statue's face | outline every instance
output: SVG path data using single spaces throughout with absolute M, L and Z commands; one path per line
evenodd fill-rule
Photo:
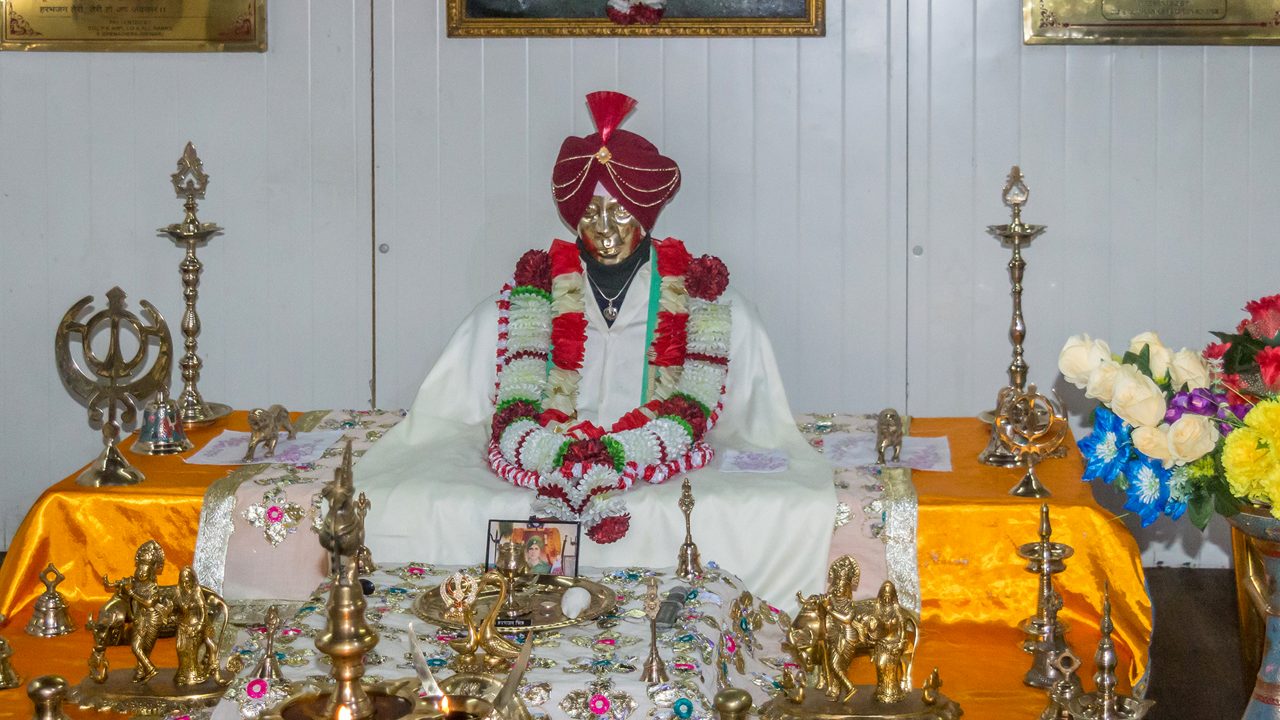
M 585 242 L 592 255 L 603 265 L 615 265 L 627 259 L 634 251 L 643 234 L 643 228 L 633 215 L 615 199 L 597 195 L 593 197 L 578 224 L 578 234 Z

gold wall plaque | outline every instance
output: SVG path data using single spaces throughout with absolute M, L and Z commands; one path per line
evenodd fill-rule
M 617 8 L 603 0 L 560 0 L 556 2 L 530 2 L 526 0 L 446 0 L 448 37 L 608 36 L 825 36 L 825 0 L 773 0 L 748 2 L 717 0 L 682 0 L 665 4 L 654 0 L 631 0 L 628 13 L 616 13 Z
M 1128 44 L 1259 45 L 1280 44 L 1280 0 L 1023 0 L 1025 44 Z
M 266 0 L 0 0 L 0 50 L 53 51 L 192 52 L 266 51 Z

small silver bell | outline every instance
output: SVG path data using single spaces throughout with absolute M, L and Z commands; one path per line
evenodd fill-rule
M 12 648 L 4 637 L 0 635 L 0 690 L 4 690 L 18 687 L 21 683 L 21 678 L 14 669 L 11 662 L 13 652 Z M 0 624 L 3 624 L 5 620 L 5 615 L 0 613 Z
M 191 450 L 194 446 L 187 437 L 182 423 L 180 419 L 178 403 L 170 399 L 165 388 L 161 388 L 153 401 L 147 404 L 144 410 L 144 421 L 139 430 L 137 439 L 131 448 L 134 453 L 148 455 L 164 455 L 180 453 Z
M 75 630 L 75 626 L 70 622 L 65 599 L 56 588 L 65 578 L 51 562 L 40 574 L 40 579 L 47 589 L 36 599 L 32 617 L 25 628 L 28 635 L 44 638 L 50 638 L 67 634 Z

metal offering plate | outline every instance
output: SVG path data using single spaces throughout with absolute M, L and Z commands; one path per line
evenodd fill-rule
M 615 609 L 617 602 L 616 592 L 604 585 L 588 579 L 563 576 L 537 575 L 521 577 L 516 582 L 516 594 L 518 602 L 528 613 L 529 624 L 519 627 L 521 631 L 530 630 L 536 632 L 567 627 L 593 621 Z M 442 627 L 463 628 L 463 622 L 445 617 L 445 605 L 437 586 L 432 586 L 423 592 L 415 602 L 413 608 L 414 613 L 425 620 Z M 581 587 L 591 594 L 590 604 L 576 619 L 566 618 L 561 609 L 561 600 L 565 591 L 572 587 Z M 485 591 L 478 596 L 473 611 L 478 622 L 487 615 L 498 597 L 497 591 Z

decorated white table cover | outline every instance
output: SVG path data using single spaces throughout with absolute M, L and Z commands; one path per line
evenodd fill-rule
M 262 464 L 230 469 L 227 476 L 211 485 L 205 496 L 195 552 L 196 571 L 202 583 L 222 593 L 234 605 L 258 608 L 271 601 L 304 600 L 326 576 L 328 559 L 318 542 L 317 531 L 324 515 L 319 493 L 341 462 L 342 441 L 329 448 L 317 462 L 302 465 Z M 885 578 L 896 581 L 904 605 L 919 610 L 919 586 L 916 559 L 916 499 L 908 468 L 835 467 L 833 477 L 838 505 L 834 528 L 797 528 L 795 532 L 831 532 L 830 559 L 846 553 L 857 557 L 863 569 L 862 597 L 870 596 Z M 300 431 L 339 430 L 353 442 L 353 454 L 358 458 L 404 416 L 403 411 L 369 411 L 339 410 L 306 413 L 295 424 Z M 863 415 L 811 414 L 797 417 L 801 431 L 812 446 L 822 451 L 825 437 L 833 433 L 874 433 L 874 417 Z M 794 588 L 771 589 L 780 608 L 794 609 Z M 716 530 L 700 523 L 697 517 L 709 507 L 704 503 L 695 508 L 694 536 Z M 731 510 L 716 509 L 702 517 L 731 516 Z M 777 547 L 777 557 L 787 557 L 787 547 Z M 477 517 L 474 522 L 483 527 L 489 518 Z M 823 586 L 823 578 L 813 578 L 813 585 Z M 482 557 L 483 548 L 476 548 L 477 561 Z
M 535 634 L 531 663 L 518 693 L 535 717 L 625 720 L 632 718 L 674 718 L 677 703 L 691 709 L 694 720 L 714 719 L 712 702 L 719 689 L 727 685 L 749 690 L 758 706 L 776 693 L 778 676 L 792 662 L 782 651 L 784 614 L 761 598 L 750 598 L 750 614 L 734 616 L 730 607 L 745 591 L 739 578 L 709 562 L 702 577 L 690 584 L 674 576 L 673 569 L 649 570 L 639 568 L 583 569 L 582 576 L 601 582 L 617 594 L 618 608 L 602 620 Z M 409 623 L 413 622 L 428 661 L 442 681 L 453 673 L 446 666 L 457 655 L 447 644 L 459 631 L 443 629 L 417 617 L 412 610 L 415 599 L 458 568 L 414 563 L 382 566 L 370 577 L 375 591 L 367 599 L 366 617 L 380 637 L 378 646 L 366 656 L 366 680 L 373 682 L 414 677 L 408 641 Z M 315 650 L 315 637 L 326 627 L 325 603 L 329 585 L 327 581 L 276 631 L 275 652 L 290 690 L 330 687 L 328 658 Z M 230 653 L 242 656 L 246 669 L 211 713 L 214 720 L 251 720 L 287 696 L 284 688 L 247 677 L 262 654 L 266 628 L 259 623 L 240 630 Z M 670 679 L 667 683 L 648 685 L 639 676 L 649 649 L 649 623 L 641 608 L 647 575 L 659 578 L 661 598 L 677 586 L 693 587 L 674 628 L 659 632 L 659 651 Z M 466 570 L 478 574 L 478 566 Z

